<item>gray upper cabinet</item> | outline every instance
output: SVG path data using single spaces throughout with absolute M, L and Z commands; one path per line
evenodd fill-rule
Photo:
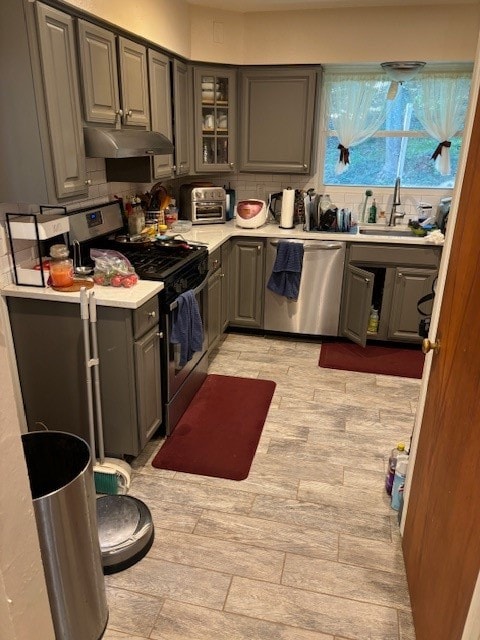
M 194 71 L 194 136 L 195 170 L 200 173 L 223 172 L 232 172 L 235 168 L 236 150 L 235 146 L 236 126 L 236 71 L 232 70 L 207 67 L 196 67 Z
M 168 57 L 154 50 L 149 49 L 148 54 L 149 82 L 150 91 L 151 125 L 152 130 L 162 133 L 170 140 L 172 140 L 172 118 L 171 95 L 170 62 Z M 156 179 L 167 177 L 173 177 L 173 154 L 159 156 L 154 156 L 152 160 L 153 164 L 153 178 Z
M 312 163 L 314 144 L 314 119 L 319 71 L 311 68 L 295 67 L 285 68 L 244 68 L 239 71 L 239 170 L 246 172 L 259 172 L 301 174 L 311 174 L 314 168 Z
M 150 129 L 150 117 L 147 66 L 147 51 L 145 47 L 125 38 L 116 36 L 110 31 L 79 19 L 78 24 L 78 40 L 81 66 L 82 92 L 85 122 L 89 124 L 115 125 L 118 129 L 122 126 L 135 126 Z
M 38 3 L 36 9 L 40 58 L 52 164 L 57 199 L 86 195 L 87 189 L 85 154 L 77 74 L 77 63 L 75 47 L 73 19 L 66 14 L 48 6 Z
M 84 118 L 87 123 L 95 123 L 116 125 L 120 120 L 119 86 L 118 82 L 116 44 L 115 36 L 112 32 L 82 20 L 78 20 L 79 49 L 82 84 L 82 92 L 84 111 Z
M 175 174 L 178 176 L 187 175 L 190 173 L 192 165 L 191 161 L 192 117 L 191 107 L 192 99 L 191 76 L 191 69 L 185 64 L 177 60 L 173 60 L 173 92 L 174 114 L 174 134 L 175 156 Z
M 122 125 L 142 126 L 150 129 L 149 98 L 147 64 L 147 51 L 145 47 L 123 37 L 118 37 L 121 96 L 122 96 Z

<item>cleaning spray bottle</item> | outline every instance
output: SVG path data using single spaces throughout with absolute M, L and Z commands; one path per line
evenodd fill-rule
M 373 202 L 369 210 L 369 214 L 368 223 L 376 223 L 377 219 L 377 210 L 376 201 L 377 200 L 373 199 Z

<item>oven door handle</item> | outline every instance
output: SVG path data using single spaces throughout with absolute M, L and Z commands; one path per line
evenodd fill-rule
M 209 277 L 212 275 L 213 271 L 209 270 L 206 275 L 204 279 L 196 288 L 192 290 L 195 296 L 199 293 L 204 289 L 208 282 Z M 171 311 L 173 311 L 178 305 L 178 298 L 170 304 L 169 309 Z

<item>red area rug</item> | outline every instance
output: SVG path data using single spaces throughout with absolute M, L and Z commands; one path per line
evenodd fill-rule
M 412 347 L 406 346 L 396 346 L 368 345 L 364 348 L 354 343 L 340 342 L 327 342 L 322 344 L 320 352 L 319 366 L 324 368 L 345 370 L 413 378 L 422 378 L 424 355 L 419 346 Z
M 210 374 L 195 396 L 170 437 L 166 439 L 152 462 L 153 467 L 188 473 L 242 481 L 248 476 L 274 392 L 276 384 L 272 381 Z

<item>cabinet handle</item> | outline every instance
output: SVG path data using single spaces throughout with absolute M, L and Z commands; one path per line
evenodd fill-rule
M 164 336 L 163 332 L 157 332 L 156 335 L 158 338 L 163 338 L 163 334 Z
M 156 312 L 154 311 L 152 311 L 147 314 L 147 316 L 150 318 L 156 318 Z
M 224 278 L 225 277 L 225 273 L 222 272 L 220 275 L 221 278 Z
M 257 247 L 257 251 L 260 252 L 262 248 L 262 245 L 258 245 Z
M 123 116 L 124 113 L 122 109 L 119 109 L 115 111 L 115 114 L 119 116 Z
M 84 181 L 85 185 L 90 186 L 92 184 L 92 180 L 90 179 L 88 179 Z
M 230 169 L 234 170 L 232 169 L 234 169 L 234 164 L 235 163 L 231 162 L 229 164 Z
M 401 272 L 398 273 L 398 278 L 402 278 L 403 277 L 403 273 Z
M 131 117 L 133 115 L 133 111 L 131 109 L 127 109 L 125 115 L 127 117 Z
M 303 168 L 306 169 L 308 169 L 308 165 L 307 164 L 303 164 Z

